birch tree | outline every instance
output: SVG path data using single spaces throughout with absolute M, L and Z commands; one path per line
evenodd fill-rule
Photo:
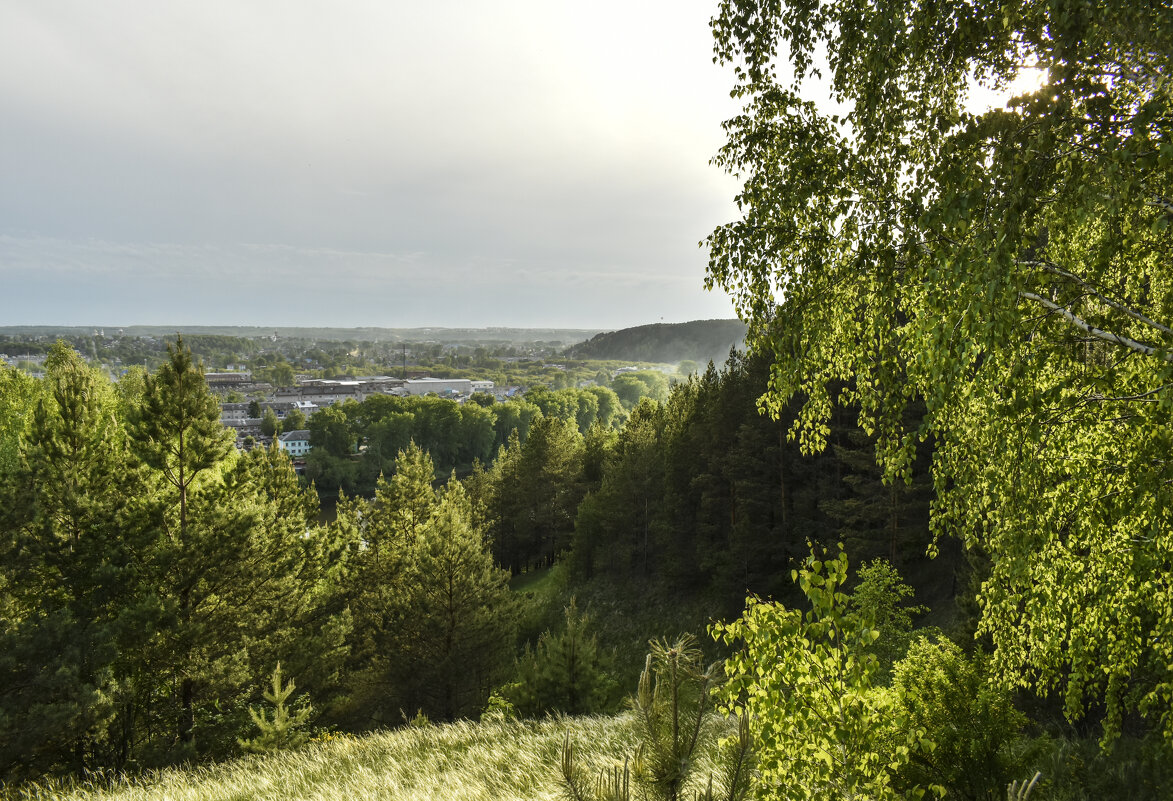
M 740 217 L 711 233 L 708 283 L 731 293 L 754 347 L 772 354 L 775 364 L 762 408 L 775 414 L 794 396 L 805 404 L 792 433 L 808 452 L 823 448 L 834 403 L 858 404 L 862 427 L 878 437 L 877 457 L 889 481 L 906 479 L 916 443 L 932 436 L 935 443 L 933 526 L 937 535 L 955 535 L 990 555 L 993 566 L 980 591 L 981 630 L 993 640 L 995 671 L 1008 683 L 1062 696 L 1072 718 L 1102 699 L 1108 737 L 1131 708 L 1148 715 L 1173 740 L 1173 384 L 1173 62 L 1173 6 L 1166 0 L 1031 0 L 1021 3 L 902 0 L 819 0 L 786 4 L 773 0 L 724 0 L 712 22 L 716 59 L 732 68 L 743 111 L 724 125 L 729 139 L 714 161 L 741 179 Z M 1027 69 L 1042 81 L 1038 89 L 984 110 L 973 100 L 979 86 L 1002 89 Z M 927 405 L 919 423 L 902 424 L 902 412 L 916 397 Z

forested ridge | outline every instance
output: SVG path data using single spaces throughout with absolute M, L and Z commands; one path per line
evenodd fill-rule
M 650 362 L 676 363 L 687 360 L 703 365 L 711 360 L 720 362 L 732 347 L 743 348 L 746 330 L 745 324 L 739 320 L 698 320 L 684 323 L 657 323 L 601 333 L 567 349 L 567 355 L 579 358 L 604 359 L 621 359 Z

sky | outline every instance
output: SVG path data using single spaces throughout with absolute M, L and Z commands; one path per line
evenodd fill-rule
M 707 163 L 724 141 L 720 123 L 735 113 L 731 72 L 713 64 L 709 22 L 717 0 L 433 0 L 406 3 L 399 0 L 0 0 L 0 325 L 548 326 L 598 329 L 735 316 L 726 295 L 702 289 L 707 255 L 697 244 L 716 226 L 735 218 L 735 181 Z

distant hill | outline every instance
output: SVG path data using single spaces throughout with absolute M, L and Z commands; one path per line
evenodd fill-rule
M 702 366 L 711 360 L 720 366 L 726 359 L 732 346 L 743 351 L 747 327 L 741 320 L 701 320 L 676 324 L 658 323 L 597 334 L 592 338 L 568 349 L 567 354 L 579 358 L 624 360 L 675 363 L 685 360 L 693 360 Z

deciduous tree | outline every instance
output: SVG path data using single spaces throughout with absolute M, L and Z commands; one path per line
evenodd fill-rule
M 805 402 L 795 434 L 808 451 L 823 448 L 834 401 L 858 404 L 862 429 L 878 438 L 877 455 L 890 481 L 906 478 L 918 440 L 936 440 L 934 530 L 959 536 L 990 555 L 992 572 L 981 588 L 982 630 L 993 639 L 995 672 L 1006 681 L 1062 694 L 1072 718 L 1102 698 L 1109 736 L 1128 709 L 1140 709 L 1173 737 L 1173 442 L 1173 273 L 1168 264 L 1173 243 L 1173 35 L 1169 3 L 1146 0 L 1029 2 L 820 2 L 796 5 L 760 0 L 723 0 L 713 24 L 717 60 L 732 65 L 744 111 L 724 124 L 729 139 L 715 161 L 744 182 L 737 200 L 743 216 L 711 233 L 708 284 L 729 290 L 755 349 L 771 351 L 776 362 L 764 407 L 777 414 L 792 396 Z M 1006 106 L 977 111 L 968 101 L 979 84 L 1003 89 L 1024 67 L 1036 70 L 1042 84 Z M 918 397 L 927 405 L 919 423 L 904 425 L 903 410 Z
M 811 799 L 892 799 L 917 796 L 924 791 L 909 787 L 911 795 L 898 793 L 893 783 L 895 773 L 919 748 L 929 748 L 921 730 L 904 724 L 893 701 L 874 683 L 880 666 L 871 646 L 881 634 L 869 615 L 850 610 L 843 586 L 847 579 L 848 558 L 841 552 L 821 558 L 813 552 L 793 575 L 810 603 L 809 612 L 751 598 L 742 619 L 713 627 L 715 635 L 738 648 L 725 664 L 729 679 L 720 691 L 727 709 L 749 717 L 757 750 L 758 769 L 753 782 L 768 797 L 807 801 Z

